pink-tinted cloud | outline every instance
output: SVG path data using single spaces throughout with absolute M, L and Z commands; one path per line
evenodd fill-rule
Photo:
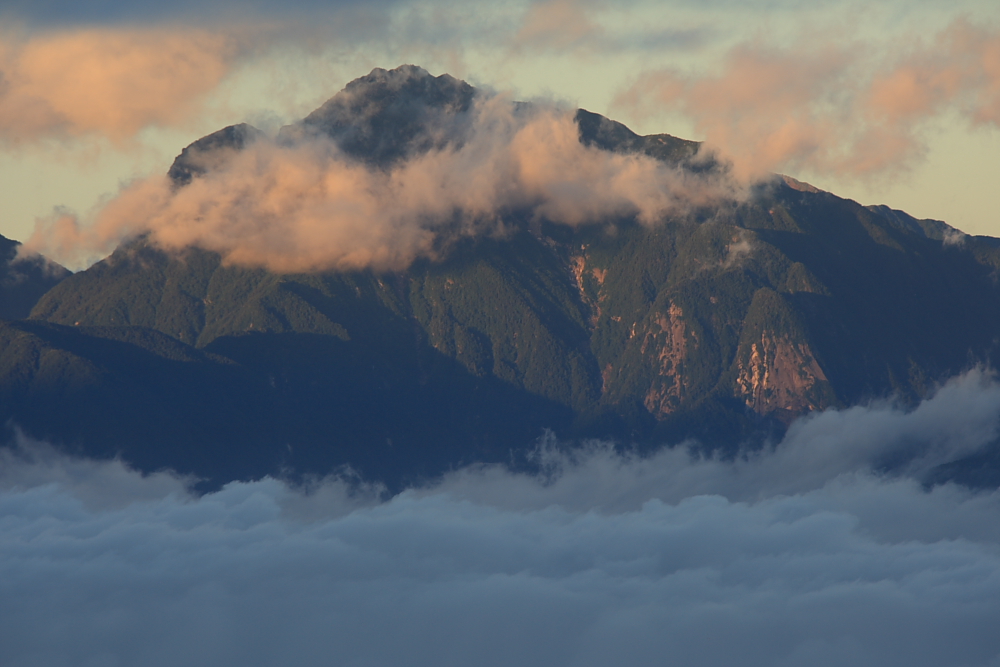
M 927 123 L 943 112 L 957 111 L 974 124 L 1000 125 L 1000 31 L 958 20 L 932 39 L 901 44 L 890 53 L 878 55 L 865 44 L 811 43 L 780 49 L 754 42 L 737 46 L 728 53 L 719 72 L 701 77 L 667 69 L 646 73 L 616 99 L 617 104 L 641 115 L 666 107 L 689 116 L 710 145 L 733 160 L 738 174 L 749 177 L 776 170 L 810 169 L 822 173 L 852 176 L 890 174 L 907 168 L 926 151 L 922 135 Z
M 121 143 L 149 125 L 172 125 L 186 121 L 199 113 L 203 99 L 224 79 L 247 46 L 234 35 L 191 29 L 148 28 L 144 29 L 96 29 L 53 32 L 27 36 L 11 32 L 0 34 L 0 142 L 18 144 L 52 137 L 61 138 L 97 134 Z
M 874 77 L 865 101 L 873 114 L 880 115 L 888 122 L 906 122 L 939 112 L 954 105 L 975 123 L 1000 125 L 1000 31 L 984 29 L 961 19 L 938 34 L 932 44 L 915 49 L 890 70 Z
M 439 247 L 458 235 L 503 234 L 506 217 L 517 211 L 573 226 L 633 215 L 650 224 L 666 214 L 736 194 L 729 183 L 719 177 L 692 175 L 643 156 L 614 154 L 581 145 L 572 113 L 549 108 L 526 115 L 516 113 L 508 100 L 498 96 L 479 103 L 467 142 L 418 155 L 385 172 L 346 158 L 329 142 L 310 141 L 288 148 L 263 139 L 234 155 L 223 165 L 176 191 L 165 176 L 136 182 L 107 204 L 89 225 L 66 215 L 39 224 L 25 248 L 72 264 L 81 254 L 106 253 L 128 236 L 147 232 L 153 242 L 169 250 L 193 245 L 221 253 L 227 262 L 264 267 L 280 272 L 363 268 L 402 269 L 418 256 L 434 256 Z
M 529 47 L 539 49 L 554 49 L 561 50 L 574 47 L 602 36 L 604 31 L 587 16 L 587 7 L 579 0 L 547 0 L 529 5 L 520 28 L 514 38 L 516 47 Z

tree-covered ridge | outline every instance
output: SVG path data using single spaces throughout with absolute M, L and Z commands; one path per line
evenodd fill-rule
M 0 236 L 0 319 L 19 319 L 27 317 L 33 307 L 42 295 L 70 274 L 67 269 L 41 256 L 18 257 L 19 242 Z
M 911 232 L 868 209 L 825 193 L 804 193 L 777 183 L 751 202 L 716 211 L 713 219 L 678 219 L 651 228 L 625 219 L 616 225 L 573 229 L 559 225 L 528 226 L 505 239 L 466 240 L 441 261 L 422 260 L 403 273 L 370 272 L 285 275 L 221 264 L 218 255 L 194 249 L 174 257 L 138 241 L 55 288 L 38 303 L 31 318 L 70 325 L 149 327 L 198 348 L 210 349 L 216 339 L 254 333 L 318 335 L 340 341 L 361 341 L 388 356 L 415 360 L 419 346 L 428 346 L 475 377 L 490 377 L 573 410 L 579 424 L 604 424 L 631 434 L 674 433 L 669 425 L 701 410 L 729 413 L 737 421 L 769 416 L 781 418 L 895 392 L 914 398 L 925 394 L 934 381 L 990 357 L 1000 316 L 994 279 L 995 248 L 973 237 L 954 245 Z
M 140 238 L 123 245 L 112 256 L 58 284 L 37 303 L 29 321 L 6 330 L 21 342 L 0 373 L 8 397 L 3 414 L 47 437 L 129 444 L 126 426 L 114 438 L 89 420 L 48 422 L 23 400 L 25 375 L 47 377 L 42 405 L 63 406 L 60 371 L 68 387 L 80 377 L 99 378 L 93 396 L 126 396 L 131 415 L 169 405 L 187 430 L 160 428 L 160 440 L 182 437 L 209 451 L 248 447 L 248 470 L 267 471 L 280 464 L 320 472 L 347 462 L 379 475 L 429 474 L 462 460 L 505 460 L 548 428 L 568 437 L 594 436 L 651 446 L 693 437 L 710 447 L 727 446 L 778 428 L 802 413 L 895 394 L 909 401 L 927 395 L 937 381 L 995 357 L 1000 319 L 1000 250 L 995 239 L 968 237 L 937 221 L 921 221 L 887 207 L 865 207 L 789 179 L 776 178 L 757 187 L 744 201 L 726 200 L 648 225 L 627 216 L 572 228 L 511 211 L 505 236 L 460 239 L 436 259 L 419 259 L 405 270 L 284 274 L 225 264 L 218 254 L 194 248 L 170 255 Z M 476 92 L 465 84 L 411 68 L 401 74 L 378 71 L 323 107 L 306 125 L 329 125 L 330 137 L 385 148 L 378 128 L 413 107 L 418 121 L 433 113 L 463 114 Z M 580 109 L 576 116 L 581 142 L 603 150 L 651 155 L 679 169 L 704 172 L 724 168 L 699 154 L 699 144 L 664 135 L 639 136 L 621 124 Z M 214 389 L 177 401 L 170 396 L 183 385 L 168 379 L 177 362 L 165 339 L 184 349 L 186 379 Z M 161 389 L 132 390 L 126 367 L 114 365 L 115 346 L 125 346 Z M 201 147 L 239 150 L 252 131 L 228 129 L 202 140 Z M 425 147 L 418 122 L 403 127 L 405 151 L 378 153 L 376 164 Z M 66 362 L 28 372 L 22 358 L 85 359 Z M 254 426 L 225 437 L 224 425 L 230 417 Z M 188 466 L 212 476 L 227 466 L 223 453 L 208 467 Z

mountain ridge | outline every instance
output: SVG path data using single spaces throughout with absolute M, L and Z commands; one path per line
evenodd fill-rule
M 399 481 L 410 473 L 433 474 L 463 460 L 499 461 L 526 450 L 545 427 L 569 438 L 601 437 L 645 448 L 696 438 L 708 449 L 732 452 L 743 442 L 763 442 L 802 414 L 893 395 L 911 403 L 929 394 L 937 382 L 995 357 L 1000 327 L 1000 251 L 993 240 L 967 236 L 939 221 L 922 221 L 884 206 L 865 207 L 820 190 L 776 178 L 757 186 L 748 198 L 675 214 L 652 226 L 626 216 L 576 228 L 531 216 L 511 218 L 506 236 L 460 238 L 441 259 L 418 259 L 403 271 L 359 270 L 288 274 L 224 264 L 217 253 L 193 248 L 172 255 L 141 239 L 124 244 L 108 258 L 57 285 L 31 310 L 31 322 L 76 328 L 86 340 L 131 326 L 160 332 L 204 354 L 204 377 L 220 377 L 237 367 L 262 394 L 248 402 L 256 413 L 274 412 L 275 418 L 238 439 L 223 437 L 225 419 L 212 417 L 216 397 L 204 396 L 205 406 L 178 404 L 178 418 L 196 425 L 183 436 L 214 453 L 213 464 L 175 466 L 214 479 L 272 473 L 279 464 L 318 474 L 349 464 L 372 476 Z M 321 132 L 354 158 L 383 170 L 408 156 L 463 139 L 438 130 L 459 127 L 477 92 L 465 83 L 406 67 L 361 77 L 278 140 L 309 141 L 310 132 Z M 606 152 L 643 154 L 696 174 L 725 168 L 699 155 L 699 144 L 666 135 L 639 136 L 620 123 L 580 109 L 574 115 L 581 143 Z M 177 188 L 211 168 L 214 151 L 239 150 L 257 136 L 249 126 L 231 126 L 185 148 L 170 171 Z M 108 437 L 59 429 L 9 407 L 0 417 L 29 425 L 35 435 L 61 440 Z M 254 452 L 247 467 L 227 467 L 221 460 L 245 446 Z M 416 107 L 394 135 L 374 131 Z M 119 437 L 127 459 L 139 461 L 138 444 Z M 312 452 L 297 463 L 286 457 L 288 447 Z M 126 380 L 106 373 L 110 396 Z M 0 387 L 10 385 L 15 371 L 0 369 Z M 112 362 L 92 359 L 97 376 Z M 291 438 L 282 436 L 281 424 L 296 424 Z M 60 347 L 51 336 L 33 349 Z
M 39 299 L 50 289 L 72 273 L 66 268 L 40 255 L 19 257 L 21 243 L 0 235 L 0 319 L 14 320 L 26 318 Z

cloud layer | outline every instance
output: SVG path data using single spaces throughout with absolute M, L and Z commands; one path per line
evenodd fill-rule
M 244 120 L 231 109 L 244 109 L 243 116 L 276 119 L 298 114 L 321 95 L 321 80 L 336 68 L 338 81 L 350 62 L 393 66 L 404 60 L 427 58 L 455 73 L 512 79 L 511 69 L 530 71 L 537 63 L 525 61 L 568 54 L 604 61 L 619 52 L 644 51 L 666 58 L 673 48 L 697 50 L 723 38 L 698 21 L 657 28 L 656 20 L 638 29 L 604 3 L 559 0 L 496 8 L 487 16 L 430 3 L 383 3 L 363 8 L 349 1 L 323 8 L 312 2 L 297 3 L 294 12 L 279 18 L 267 3 L 258 3 L 239 15 L 243 23 L 219 20 L 236 6 L 187 3 L 177 10 L 148 3 L 104 7 L 93 15 L 62 12 L 64 2 L 49 3 L 53 11 L 26 5 L 10 10 L 32 27 L 0 32 L 0 147 L 46 151 L 54 139 L 68 146 L 107 146 L 94 138 L 108 139 L 119 149 L 144 143 L 144 129 L 210 127 L 205 115 Z M 1000 114 L 1000 38 L 995 27 L 959 20 L 936 35 L 916 39 L 887 38 L 883 44 L 851 43 L 830 31 L 790 49 L 754 40 L 734 48 L 711 74 L 692 74 L 669 68 L 647 72 L 619 97 L 619 105 L 640 115 L 666 109 L 683 113 L 722 154 L 735 160 L 737 176 L 755 178 L 772 171 L 865 178 L 905 171 L 925 154 L 929 126 L 955 114 L 973 126 L 997 127 Z M 378 232 L 352 250 L 303 262 L 321 265 L 398 264 L 408 255 L 424 253 L 428 235 L 407 226 L 401 232 L 418 250 L 383 247 Z M 301 165 L 319 159 L 324 170 L 328 156 L 283 154 L 262 158 Z M 88 241 L 105 249 L 124 227 L 108 224 Z M 71 215 L 54 226 L 68 232 L 50 244 L 70 249 L 74 223 Z M 233 253 L 233 260 L 272 264 L 245 247 Z M 473 65 L 486 54 L 505 53 L 499 61 L 524 65 Z M 165 197 L 162 183 L 142 191 L 156 203 Z M 398 192 L 377 183 L 368 189 L 380 199 Z M 49 23 L 49 15 L 69 16 L 64 23 Z
M 670 68 L 646 73 L 616 100 L 618 105 L 643 115 L 662 107 L 677 110 L 691 118 L 699 132 L 713 145 L 735 161 L 741 174 L 752 175 L 772 171 L 809 169 L 819 173 L 860 176 L 893 173 L 907 168 L 926 151 L 923 135 L 928 123 L 948 112 L 957 112 L 972 124 L 1000 127 L 1000 30 L 958 20 L 928 40 L 916 38 L 896 43 L 877 53 L 873 45 L 843 40 L 813 39 L 785 49 L 754 40 L 732 48 L 717 73 L 704 75 L 685 74 Z
M 638 155 L 618 155 L 581 145 L 572 113 L 542 104 L 529 111 L 500 96 L 482 98 L 475 106 L 464 141 L 416 155 L 386 170 L 367 166 L 340 153 L 333 142 L 311 135 L 291 146 L 264 140 L 215 162 L 212 171 L 179 190 L 165 177 L 152 177 L 129 186 L 85 224 L 70 214 L 41 223 L 24 247 L 72 265 L 80 254 L 108 253 L 123 239 L 143 233 L 164 249 L 178 249 L 192 245 L 219 252 L 227 262 L 264 267 L 280 272 L 365 268 L 402 269 L 418 256 L 432 256 L 452 238 L 476 234 L 503 234 L 512 219 L 539 217 L 573 226 L 632 216 L 651 224 L 667 214 L 739 194 L 737 187 L 719 176 L 693 174 Z
M 184 123 L 203 111 L 199 103 L 223 81 L 239 57 L 249 51 L 248 41 L 233 34 L 192 29 L 147 28 L 125 29 L 94 28 L 27 35 L 12 31 L 0 33 L 0 142 L 15 145 L 50 138 L 73 138 L 94 133 L 120 143 L 131 138 L 142 129 L 152 125 L 171 126 Z
M 599 445 L 573 456 L 548 451 L 548 474 L 527 477 L 495 468 L 462 470 L 436 484 L 380 502 L 378 490 L 326 479 L 305 493 L 272 479 L 235 484 L 200 498 L 187 495 L 183 481 L 162 475 L 144 479 L 114 463 L 97 464 L 59 457 L 36 445 L 3 451 L 0 491 L 0 659 L 5 665 L 120 664 L 171 665 L 345 664 L 482 665 L 943 665 L 997 665 L 1000 651 L 994 622 L 1000 612 L 1000 494 L 944 485 L 926 491 L 910 473 L 884 477 L 872 472 L 887 453 L 913 461 L 909 471 L 974 450 L 996 433 L 1000 393 L 994 381 L 973 371 L 910 413 L 888 404 L 822 414 L 801 423 L 775 449 L 732 463 L 696 460 L 678 448 L 649 459 L 622 457 Z

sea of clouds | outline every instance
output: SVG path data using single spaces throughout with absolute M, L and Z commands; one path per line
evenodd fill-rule
M 537 449 L 540 474 L 513 472 L 501 466 L 471 466 L 390 498 L 380 486 L 336 477 L 297 486 L 275 479 L 236 483 L 200 497 L 189 490 L 191 481 L 166 473 L 142 476 L 118 462 L 79 460 L 22 437 L 17 445 L 0 451 L 0 664 L 11 667 L 34 665 L 735 665 L 1000 665 L 1000 492 L 924 482 L 934 467 L 978 451 L 998 436 L 1000 386 L 988 373 L 973 371 L 950 382 L 913 410 L 888 402 L 813 415 L 795 423 L 781 443 L 728 460 L 699 457 L 681 445 L 649 456 L 622 454 L 603 442 L 568 450 L 549 437 Z

